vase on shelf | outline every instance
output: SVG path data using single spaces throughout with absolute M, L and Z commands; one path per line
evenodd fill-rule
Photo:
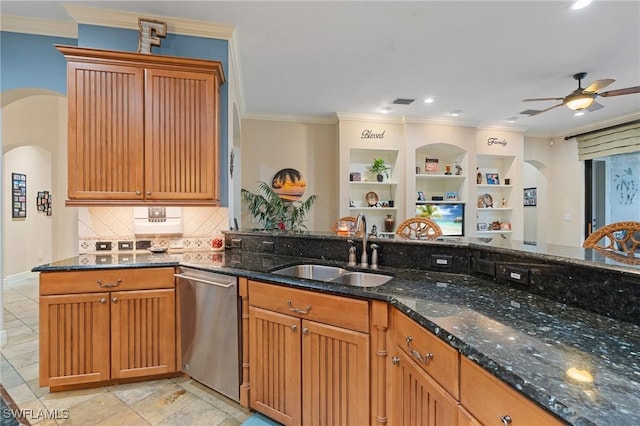
M 384 223 L 385 228 L 385 232 L 394 232 L 395 220 L 391 214 L 387 214 Z
M 480 171 L 479 172 L 479 168 L 477 168 L 477 184 L 482 184 L 482 175 Z

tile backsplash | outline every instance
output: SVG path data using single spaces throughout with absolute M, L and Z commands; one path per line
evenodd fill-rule
M 220 235 L 222 231 L 229 229 L 228 209 L 224 207 L 182 207 L 183 231 L 182 235 L 134 235 L 133 207 L 83 207 L 78 210 L 79 222 L 78 220 L 79 250 L 80 254 L 96 252 L 96 243 L 111 242 L 111 251 L 124 251 L 119 249 L 118 242 L 132 242 L 134 251 L 137 241 L 150 241 L 152 246 L 167 247 L 171 250 L 186 250 L 209 249 L 213 238 Z

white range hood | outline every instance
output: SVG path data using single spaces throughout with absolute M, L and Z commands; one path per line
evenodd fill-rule
M 137 235 L 153 235 L 182 234 L 182 207 L 152 207 L 133 207 L 134 223 L 134 233 Z

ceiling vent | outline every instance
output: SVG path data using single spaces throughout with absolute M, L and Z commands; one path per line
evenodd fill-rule
M 403 105 L 409 105 L 415 101 L 415 99 L 398 98 L 392 102 L 394 103 L 392 104 Z

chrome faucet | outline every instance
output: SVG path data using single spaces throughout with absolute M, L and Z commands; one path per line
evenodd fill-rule
M 366 218 L 363 213 L 359 213 L 356 218 L 356 222 L 355 231 L 356 236 L 362 229 L 362 249 L 361 262 L 359 266 L 362 268 L 368 268 L 367 249 L 367 231 Z
M 350 245 L 349 250 L 349 255 L 348 266 L 353 267 L 357 266 L 356 257 L 356 250 L 355 243 L 353 240 L 349 239 L 350 240 L 347 240 Z

